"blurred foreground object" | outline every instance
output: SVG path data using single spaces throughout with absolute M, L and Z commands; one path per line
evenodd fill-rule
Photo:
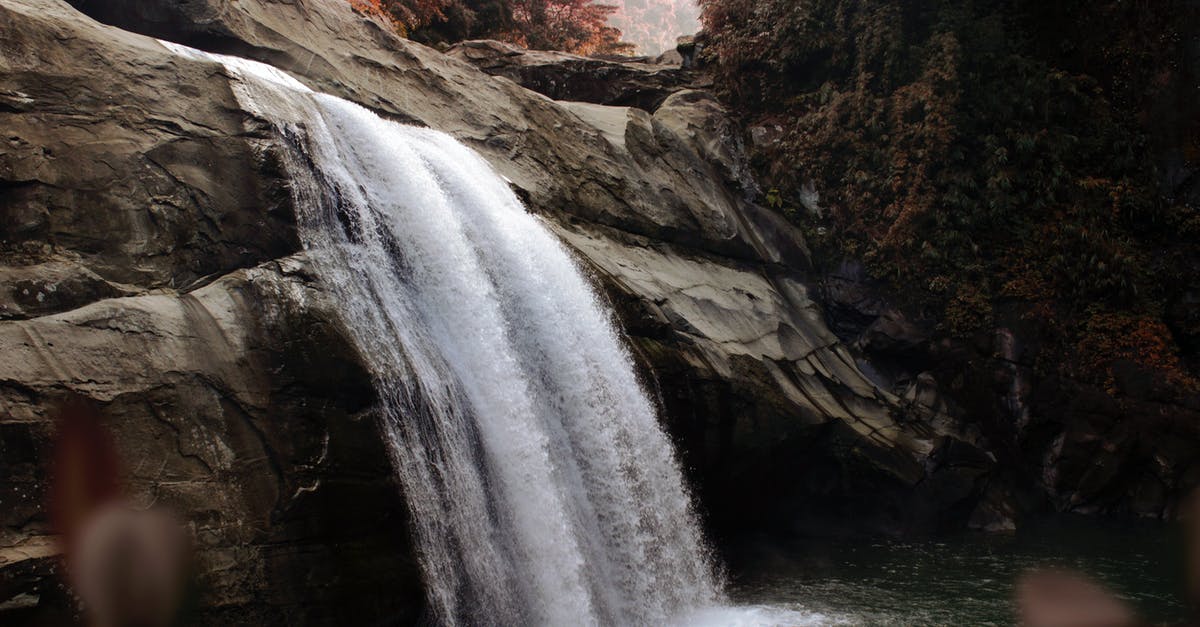
M 186 581 L 185 573 L 188 560 L 188 540 L 182 528 L 170 514 L 156 509 L 138 511 L 113 503 L 87 519 L 79 531 L 74 552 L 68 555 L 68 567 L 72 587 L 83 602 L 93 625 L 105 627 L 121 625 L 147 627 L 171 624 L 181 600 Z
M 48 508 L 52 529 L 61 536 L 65 553 L 70 555 L 74 547 L 76 536 L 86 518 L 102 507 L 119 499 L 121 494 L 119 482 L 120 462 L 111 434 L 104 425 L 99 411 L 93 402 L 81 396 L 71 396 L 63 402 L 58 411 Z
M 119 478 L 121 463 L 114 443 L 95 404 L 81 397 L 73 397 L 64 402 L 59 411 L 49 509 L 52 524 L 61 541 L 69 583 L 83 604 L 87 622 L 98 627 L 157 627 L 171 624 L 186 589 L 190 547 L 189 537 L 174 516 L 159 508 L 137 510 L 124 501 Z
M 1065 571 L 1041 570 L 1026 574 L 1017 585 L 1017 600 L 1020 616 L 1020 624 L 1024 627 L 1130 627 L 1140 624 L 1129 607 L 1114 596 L 1111 592 L 1081 575 Z
M 1182 513 L 1181 520 L 1185 545 L 1185 564 L 1187 579 L 1187 597 L 1188 607 L 1191 613 L 1192 624 L 1200 624 L 1200 489 L 1196 489 L 1190 496 Z

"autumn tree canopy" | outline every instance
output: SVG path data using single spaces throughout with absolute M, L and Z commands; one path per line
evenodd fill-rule
M 556 50 L 582 54 L 632 52 L 632 45 L 621 42 L 621 31 L 606 24 L 608 19 L 617 9 L 615 5 L 600 4 L 592 0 L 350 0 L 357 10 L 386 18 L 403 34 L 428 43 L 443 41 L 449 42 L 483 38 L 498 39 L 533 49 Z

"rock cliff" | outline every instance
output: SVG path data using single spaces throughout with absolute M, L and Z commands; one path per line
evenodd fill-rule
M 78 9 L 60 0 L 0 0 L 0 277 L 0 502 L 0 617 L 27 618 L 70 614 L 71 603 L 51 575 L 56 558 L 43 507 L 54 404 L 70 391 L 99 401 L 115 435 L 130 492 L 138 504 L 166 504 L 187 520 L 197 548 L 197 590 L 192 611 L 200 622 L 352 623 L 414 619 L 420 612 L 420 583 L 405 531 L 405 508 L 375 429 L 372 383 L 335 317 L 327 294 L 306 269 L 276 138 L 268 124 L 239 106 L 222 66 L 175 56 L 152 37 L 273 63 L 312 87 L 358 102 L 387 117 L 448 132 L 482 153 L 595 274 L 625 327 L 649 388 L 656 392 L 716 537 L 752 529 L 795 531 L 835 522 L 862 531 L 920 531 L 965 524 L 986 484 L 993 461 L 932 396 L 914 388 L 905 398 L 881 389 L 865 372 L 854 350 L 830 331 L 809 290 L 808 251 L 800 234 L 776 215 L 748 201 L 754 190 L 734 132 L 719 103 L 678 70 L 619 63 L 620 78 L 595 93 L 572 88 L 545 96 L 475 68 L 470 45 L 446 55 L 400 38 L 336 0 L 77 1 Z M 590 61 L 550 62 L 564 76 L 597 70 Z

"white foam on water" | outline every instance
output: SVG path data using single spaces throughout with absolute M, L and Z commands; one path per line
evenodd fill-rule
M 852 625 L 856 623 L 848 618 L 800 609 L 791 609 L 762 605 L 745 605 L 741 606 L 719 605 L 692 611 L 677 617 L 672 624 L 681 627 L 808 627 L 842 625 Z

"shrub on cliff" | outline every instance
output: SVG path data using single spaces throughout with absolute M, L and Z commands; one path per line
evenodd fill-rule
M 765 187 L 780 187 L 798 221 L 822 225 L 814 244 L 832 259 L 847 254 L 868 259 L 870 268 L 925 308 L 939 309 L 957 333 L 991 318 L 963 313 L 986 310 L 985 303 L 1012 302 L 1041 324 L 1056 365 L 1094 360 L 1096 347 L 1118 345 L 1123 325 L 1093 324 L 1098 312 L 1140 320 L 1141 328 L 1155 328 L 1157 359 L 1142 360 L 1178 382 L 1195 347 L 1195 306 L 1177 306 L 1200 288 L 1192 268 L 1200 259 L 1193 243 L 1198 214 L 1164 170 L 1166 163 L 1196 178 L 1200 148 L 1200 110 L 1194 92 L 1197 6 L 1188 0 L 1136 3 L 1120 0 L 1047 2 L 986 0 L 700 0 L 710 43 L 706 51 L 719 88 L 756 132 L 752 156 Z M 823 218 L 795 210 L 806 185 L 820 192 Z M 913 290 L 909 286 L 936 285 L 939 289 Z

